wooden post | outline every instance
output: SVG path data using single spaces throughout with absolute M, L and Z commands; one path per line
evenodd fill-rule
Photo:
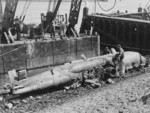
M 100 35 L 97 35 L 97 55 L 100 56 Z

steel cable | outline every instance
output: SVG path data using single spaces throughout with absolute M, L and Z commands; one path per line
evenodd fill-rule
M 20 19 L 21 19 L 25 10 L 25 8 L 27 4 L 27 1 L 29 0 L 26 0 L 25 4 L 22 11 L 21 16 L 20 14 Z
M 25 44 L 21 46 L 8 52 L 1 54 L 0 57 L 1 57 L 8 54 L 18 50 L 24 47 L 25 46 L 27 46 Z
M 49 2 L 47 12 L 49 12 L 51 7 L 52 0 L 49 0 Z
M 31 1 L 29 2 L 24 13 L 24 15 L 22 19 L 22 23 L 24 21 L 27 11 L 32 1 L 33 0 L 29 0 Z
M 100 4 L 99 2 L 101 1 L 96 0 L 99 6 L 103 11 L 107 12 L 113 9 L 116 5 L 117 0 L 115 0 L 113 6 L 112 7 L 108 9 L 104 9 Z

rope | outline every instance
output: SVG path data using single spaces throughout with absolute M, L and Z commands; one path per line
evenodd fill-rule
M 19 47 L 8 52 L 1 54 L 0 57 L 1 57 L 8 54 L 18 50 L 24 47 L 26 45 L 23 45 Z
M 116 5 L 117 0 L 115 0 L 113 6 L 112 7 L 108 9 L 104 9 L 100 4 L 99 2 L 101 1 L 96 0 L 99 6 L 103 11 L 107 12 L 113 9 Z

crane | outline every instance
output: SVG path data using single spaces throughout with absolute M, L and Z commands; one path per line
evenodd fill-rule
M 12 28 L 13 23 L 16 10 L 18 2 L 18 0 L 6 0 L 6 4 L 3 17 L 2 24 L 2 33 L 8 33 L 8 30 L 11 26 Z M 71 3 L 70 13 L 69 20 L 69 26 L 68 24 L 66 35 L 69 37 L 73 35 L 77 37 L 79 36 L 76 31 L 75 28 L 74 28 L 77 23 L 79 15 L 80 8 L 82 1 L 83 0 L 72 0 Z M 54 20 L 57 14 L 59 8 L 62 1 L 63 0 L 54 0 L 54 4 L 53 11 L 49 11 L 47 12 L 45 26 L 42 28 L 47 28 L 50 23 Z M 43 15 L 41 15 L 41 19 L 42 19 L 44 18 L 42 17 Z M 45 22 L 42 20 L 42 24 L 43 23 Z M 3 36 L 0 38 L 3 39 Z M 49 0 L 51 1 L 53 0 Z M 5 37 L 6 39 L 6 36 Z
M 41 19 L 43 27 L 43 29 L 46 29 L 50 23 L 54 20 L 57 14 L 59 8 L 62 1 L 63 0 L 57 0 L 57 4 L 56 4 L 56 0 L 54 1 L 56 5 L 54 6 L 56 7 L 53 7 L 53 11 L 48 10 L 51 8 L 50 7 L 51 4 L 49 4 L 53 1 L 50 0 L 49 3 L 48 9 L 46 16 L 46 18 L 42 12 L 41 17 Z
M 6 3 L 3 17 L 2 26 L 4 31 L 5 31 L 10 27 L 12 26 L 15 14 L 18 2 L 18 0 L 6 0 Z
M 76 30 L 75 29 L 75 25 L 77 24 L 80 10 L 81 5 L 82 1 L 83 0 L 72 0 L 71 5 L 69 19 L 69 24 L 67 28 L 66 35 L 69 37 L 73 35 L 76 37 L 78 37 L 79 36 Z
M 67 36 L 69 37 L 73 35 L 73 36 L 77 37 L 79 36 L 75 29 L 75 25 L 77 24 L 80 10 L 81 5 L 82 1 L 83 0 L 72 0 L 71 3 L 69 18 L 69 25 L 67 27 L 66 36 Z M 54 20 L 57 14 L 57 12 L 59 8 L 62 1 L 63 0 L 58 0 L 55 9 L 53 6 L 53 11 L 48 11 L 45 19 L 43 12 L 41 15 L 41 19 L 42 23 L 44 29 L 46 29 L 49 24 Z M 50 5 L 49 3 L 49 8 L 47 9 L 50 9 Z M 51 3 L 52 0 L 50 0 Z
M 0 21 L 1 25 L 0 23 L 0 28 L 2 28 L 2 24 L 1 26 L 2 22 L 3 11 L 2 8 L 2 1 L 0 0 Z
M 10 40 L 7 35 L 8 34 L 10 34 L 9 29 L 11 26 L 12 28 L 13 23 L 16 10 L 18 2 L 18 0 L 6 0 L 6 3 L 3 17 L 2 22 L 2 27 L 1 42 L 4 43 L 11 43 L 9 42 L 13 40 L 11 38 L 10 36 Z

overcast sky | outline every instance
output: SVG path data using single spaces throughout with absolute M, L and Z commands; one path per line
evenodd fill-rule
M 50 1 L 48 0 L 31 0 L 33 1 L 37 1 L 41 2 Z M 64 1 L 71 2 L 73 0 L 61 0 Z M 88 0 L 86 1 L 92 2 L 95 0 Z M 109 1 L 107 0 L 99 0 L 102 1 Z M 27 1 L 25 0 L 18 0 L 21 1 Z M 84 1 L 86 0 L 81 0 Z M 54 1 L 55 0 L 53 0 L 53 1 Z

